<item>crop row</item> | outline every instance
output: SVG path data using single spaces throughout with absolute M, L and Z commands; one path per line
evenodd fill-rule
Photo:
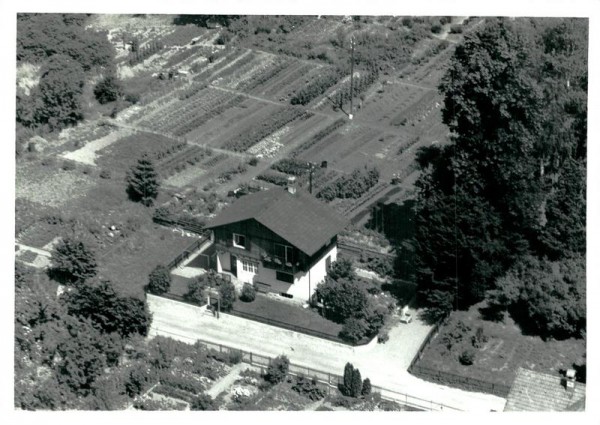
M 352 89 L 353 96 L 355 97 L 359 95 L 368 89 L 377 79 L 378 73 L 374 71 L 369 71 L 354 79 L 354 83 Z M 350 82 L 346 82 L 335 94 L 333 99 L 335 104 L 339 106 L 343 105 L 345 101 L 349 101 L 351 96 L 350 91 Z
M 350 198 L 357 199 L 367 192 L 377 184 L 379 179 L 379 171 L 375 168 L 365 168 L 367 167 L 355 169 L 350 175 L 345 175 L 324 187 L 317 195 L 320 198 L 330 201 L 336 198 Z
M 393 119 L 390 123 L 391 125 L 396 126 L 405 125 L 414 121 L 431 109 L 431 105 L 437 94 L 433 89 L 427 93 L 417 102 L 404 111 Z
M 184 61 L 202 50 L 202 46 L 194 46 L 180 50 L 169 58 L 163 68 L 170 68 Z
M 187 86 L 185 90 L 180 90 L 178 94 L 179 101 L 180 100 L 185 100 L 190 98 L 198 94 L 207 87 L 207 84 L 203 83 L 195 83 L 188 87 Z
M 316 134 L 310 139 L 299 146 L 290 154 L 293 159 L 303 152 L 307 150 L 328 136 L 341 127 L 346 123 L 345 119 L 340 118 Z
M 339 69 L 331 68 L 298 90 L 294 96 L 290 100 L 291 105 L 306 105 L 319 96 L 326 92 L 331 87 L 337 83 L 342 78 L 343 74 Z
M 310 169 L 310 165 L 308 162 L 299 160 L 295 158 L 285 158 L 279 161 L 278 161 L 271 166 L 271 168 L 280 172 L 287 174 L 296 176 L 300 176 L 306 174 Z
M 225 148 L 238 152 L 242 152 L 246 150 L 263 139 L 287 124 L 299 118 L 307 119 L 312 116 L 312 113 L 307 112 L 299 108 L 291 107 L 287 107 L 281 109 L 256 126 L 239 134 L 224 144 Z
M 235 97 L 224 100 L 204 114 L 196 115 L 187 119 L 180 126 L 179 124 L 173 129 L 172 133 L 177 136 L 182 136 L 192 131 L 227 110 L 238 105 L 244 101 L 246 97 L 240 96 L 235 96 Z
M 198 62 L 191 66 L 191 70 L 195 73 L 194 77 L 194 81 L 205 81 L 220 67 L 225 65 L 239 55 L 239 51 L 232 49 L 221 49 L 207 56 L 208 63 L 202 71 L 199 71 L 203 65 L 202 63 Z
M 314 66 L 295 61 L 293 66 L 289 66 L 286 68 L 292 68 L 279 81 L 271 83 L 267 86 L 266 92 L 273 96 L 284 90 L 288 94 L 290 87 L 292 87 L 297 80 L 301 79 L 307 75 Z M 299 63 L 300 65 L 299 67 L 295 68 Z
M 271 170 L 266 170 L 258 175 L 256 178 L 279 186 L 287 186 L 288 177 L 287 175 L 277 171 Z
M 369 203 L 375 200 L 376 197 L 380 195 L 382 191 L 388 187 L 387 183 L 380 182 L 369 190 L 348 208 L 343 212 L 343 215 L 347 216 L 357 211 L 364 206 Z
M 172 155 L 185 149 L 188 143 L 184 141 L 178 143 L 174 145 L 171 145 L 161 150 L 156 151 L 154 154 L 154 160 L 160 161 L 171 156 Z
M 165 161 L 158 164 L 158 168 L 163 176 L 164 177 L 181 172 L 189 165 L 192 166 L 202 161 L 206 157 L 212 156 L 212 150 L 195 145 L 193 146 L 188 146 L 188 148 L 169 158 Z
M 128 62 L 130 66 L 133 66 L 144 61 L 146 59 L 164 48 L 164 45 L 160 44 L 156 42 L 151 42 L 146 46 L 142 47 L 131 53 Z
M 208 160 L 201 164 L 203 168 L 207 168 L 206 169 L 214 167 L 215 165 L 224 160 L 228 157 L 226 154 L 222 153 L 221 154 L 214 156 Z
M 240 55 L 238 59 L 229 63 L 228 66 L 222 66 L 219 71 L 214 72 L 210 78 L 213 81 L 218 78 L 224 78 L 232 74 L 236 71 L 252 61 L 256 58 L 253 52 L 248 53 Z
M 238 90 L 249 92 L 259 86 L 260 86 L 276 76 L 289 65 L 285 61 L 281 61 L 269 69 L 263 72 L 256 74 L 252 77 L 238 85 Z

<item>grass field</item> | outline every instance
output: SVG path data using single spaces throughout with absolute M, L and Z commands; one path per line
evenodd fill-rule
M 337 337 L 343 326 L 324 318 L 317 313 L 309 309 L 305 309 L 299 306 L 291 305 L 285 302 L 272 300 L 261 294 L 257 294 L 256 299 L 252 302 L 247 303 L 242 301 L 237 301 L 234 305 L 234 311 L 256 315 L 268 320 L 276 321 L 318 332 L 324 333 L 333 337 Z
M 466 311 L 453 312 L 448 323 L 441 328 L 439 333 L 425 350 L 422 358 L 417 365 L 497 384 L 510 386 L 514 380 L 518 368 L 523 367 L 550 374 L 557 375 L 560 371 L 585 362 L 585 340 L 573 339 L 561 341 L 544 341 L 539 337 L 523 335 L 520 329 L 509 316 L 502 322 L 498 323 L 482 320 L 478 309 L 483 306 L 479 304 Z M 474 364 L 470 366 L 464 366 L 458 361 L 458 357 L 466 348 L 472 348 L 471 339 L 479 326 L 489 339 L 481 348 L 477 349 Z M 453 330 L 459 321 L 470 327 L 470 331 L 462 332 L 463 338 L 448 349 L 444 337 L 449 331 Z

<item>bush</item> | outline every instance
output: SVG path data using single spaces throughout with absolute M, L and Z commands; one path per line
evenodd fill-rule
M 450 33 L 455 34 L 460 34 L 463 32 L 463 28 L 462 25 L 452 25 L 450 29 Z
M 298 376 L 295 383 L 293 384 L 292 389 L 302 395 L 308 397 L 311 401 L 316 401 L 320 400 L 324 398 L 326 394 L 325 390 L 324 390 L 317 385 L 317 379 L 313 378 L 310 380 L 302 376 Z
M 345 279 L 354 280 L 356 277 L 352 261 L 346 258 L 342 258 L 333 262 L 330 267 L 327 273 L 333 280 Z
M 382 344 L 386 343 L 389 339 L 389 334 L 386 332 L 382 332 L 382 333 L 378 335 L 378 343 L 382 343 Z
M 346 320 L 342 329 L 339 334 L 341 338 L 351 343 L 356 343 L 362 339 L 366 335 L 367 331 L 367 326 L 364 320 L 353 317 L 351 317 Z
M 202 393 L 196 397 L 190 405 L 190 409 L 194 411 L 207 411 L 218 410 L 218 407 L 215 402 L 213 398 L 206 394 Z
M 157 265 L 154 270 L 150 273 L 149 278 L 149 282 L 147 286 L 147 291 L 155 295 L 161 295 L 169 291 L 171 283 L 171 276 L 169 270 L 166 266 L 162 265 Z
M 280 355 L 271 361 L 267 370 L 265 377 L 266 381 L 272 384 L 277 384 L 283 382 L 289 370 L 289 359 L 284 355 Z
M 483 327 L 478 327 L 474 336 L 472 336 L 471 341 L 474 348 L 481 348 L 488 340 L 488 336 L 484 334 L 484 332 Z
M 342 396 L 338 396 L 332 400 L 332 405 L 338 407 L 350 408 L 355 402 L 355 401 L 349 398 Z
M 220 298 L 220 306 L 223 311 L 230 311 L 233 307 L 233 305 L 236 299 L 235 288 L 234 284 L 231 282 L 223 281 L 219 288 L 218 287 Z
M 256 295 L 256 291 L 254 287 L 249 283 L 244 283 L 241 293 L 240 298 L 241 301 L 247 302 L 251 302 L 255 300 Z
M 233 365 L 241 363 L 243 359 L 243 352 L 240 350 L 230 350 L 228 356 L 228 364 Z
M 459 357 L 459 360 L 461 364 L 466 365 L 471 365 L 474 363 L 475 357 L 475 352 L 471 349 L 467 349 L 463 351 Z
M 367 378 L 363 381 L 361 394 L 364 396 L 367 396 L 371 394 L 372 389 L 371 382 L 369 378 Z
M 207 299 L 206 290 L 208 287 L 207 281 L 203 279 L 203 276 L 195 279 L 188 284 L 188 291 L 184 295 L 184 299 L 192 302 L 199 305 L 204 305 Z
M 108 170 L 104 169 L 99 173 L 99 177 L 103 179 L 110 179 L 111 177 L 111 172 Z
M 431 32 L 435 34 L 437 34 L 441 33 L 442 29 L 442 26 L 439 24 L 435 24 L 431 26 Z
M 249 165 L 251 166 L 255 166 L 257 165 L 259 161 L 257 157 L 252 157 L 248 162 Z

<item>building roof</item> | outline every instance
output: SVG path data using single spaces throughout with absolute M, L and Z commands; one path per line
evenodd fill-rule
M 585 384 L 576 381 L 574 390 L 572 394 L 567 391 L 562 381 L 563 377 L 539 372 L 523 368 L 519 368 L 514 382 L 508 396 L 504 411 L 534 411 L 538 412 L 549 411 L 584 410 L 585 404 Z
M 311 256 L 324 246 L 349 223 L 330 208 L 302 189 L 297 188 L 295 194 L 290 194 L 286 188 L 274 188 L 243 196 L 223 211 L 208 224 L 206 228 L 213 228 L 250 219 L 254 219 L 306 254 Z

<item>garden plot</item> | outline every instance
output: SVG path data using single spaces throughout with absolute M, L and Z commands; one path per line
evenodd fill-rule
M 104 169 L 109 170 L 115 173 L 124 173 L 133 165 L 134 165 L 144 152 L 149 153 L 152 157 L 156 157 L 159 153 L 163 153 L 167 151 L 175 151 L 175 148 L 183 142 L 174 139 L 152 133 L 141 132 L 137 132 L 123 137 L 119 142 L 104 148 L 98 152 L 98 165 Z
M 256 92 L 261 96 L 277 101 L 288 102 L 295 92 L 320 74 L 323 66 L 316 64 L 309 64 L 299 61 L 294 61 L 288 67 L 267 83 L 263 85 L 264 89 Z
M 277 57 L 271 54 L 260 52 L 252 52 L 250 59 L 236 65 L 230 75 L 221 76 L 216 80 L 211 83 L 213 84 L 231 89 L 238 89 L 240 85 L 244 84 L 255 77 L 257 74 L 261 74 L 272 67 L 275 63 Z
M 50 165 L 44 166 L 39 163 L 30 163 L 19 165 L 16 170 L 16 198 L 23 198 L 29 201 L 52 207 L 63 207 L 73 200 L 86 195 L 87 191 L 94 187 L 96 183 L 95 179 L 76 168 L 68 171 L 60 169 L 55 165 Z
M 79 162 L 85 164 L 95 166 L 98 157 L 97 152 L 107 147 L 121 139 L 135 133 L 135 130 L 124 128 L 120 128 L 101 138 L 88 143 L 84 146 L 76 151 L 68 152 L 62 155 L 63 158 Z
M 419 102 L 425 95 L 433 90 L 403 83 L 401 80 L 396 83 L 387 84 L 380 87 L 374 92 L 368 96 L 366 100 L 362 103 L 362 107 L 357 114 L 358 119 L 372 123 L 388 124 L 395 118 L 402 114 L 413 105 Z M 401 120 L 399 120 L 397 125 L 401 125 Z

